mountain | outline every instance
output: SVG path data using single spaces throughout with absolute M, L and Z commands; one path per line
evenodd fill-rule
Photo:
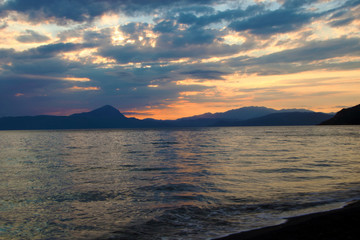
M 182 121 L 187 120 L 209 119 L 229 119 L 244 120 L 257 117 L 264 116 L 268 114 L 276 112 L 276 110 L 264 107 L 242 107 L 244 108 L 235 109 L 224 112 L 216 113 L 208 113 L 177 119 Z
M 207 113 L 178 119 L 178 120 L 183 121 L 193 120 L 206 119 L 218 119 L 239 120 L 244 120 L 265 116 L 273 113 L 288 112 L 311 112 L 313 111 L 302 109 L 288 109 L 276 110 L 271 108 L 250 106 L 252 107 L 246 107 L 230 110 L 225 112 L 215 113 Z
M 144 121 L 132 118 L 127 118 L 112 106 L 107 105 L 89 112 L 80 113 L 67 116 L 50 116 L 44 115 L 36 116 L 14 117 L 6 117 L 0 118 L 0 130 L 22 130 L 45 129 L 89 129 L 112 128 L 128 128 L 151 127 L 158 127 L 163 124 L 155 122 Z
M 161 120 L 149 119 L 141 120 L 134 118 L 128 118 L 115 108 L 111 106 L 107 105 L 92 111 L 74 114 L 69 116 L 50 116 L 46 115 L 17 117 L 6 117 L 0 118 L 0 130 L 22 130 L 45 129 L 90 129 L 113 128 L 150 128 L 173 127 L 201 127 L 224 126 L 266 126 L 289 125 L 316 125 L 332 117 L 333 115 L 311 112 L 313 111 L 295 109 L 296 112 L 287 109 L 283 110 L 278 110 L 262 107 L 249 107 L 231 110 L 223 113 L 207 114 L 200 115 L 188 118 L 183 118 L 176 120 Z
M 332 117 L 334 115 L 330 114 L 314 112 L 277 112 L 279 113 L 274 113 L 264 116 L 250 119 L 242 121 L 231 121 L 233 122 L 225 121 L 221 121 L 215 124 L 217 126 L 280 126 L 303 125 L 316 125 Z
M 353 107 L 347 108 L 345 108 L 341 110 L 333 117 L 327 120 L 322 122 L 321 125 L 360 125 L 360 104 Z
M 111 118 L 126 119 L 126 117 L 117 109 L 109 105 L 106 105 L 102 107 L 89 112 L 79 113 L 69 116 L 75 118 L 73 117 L 93 118 Z

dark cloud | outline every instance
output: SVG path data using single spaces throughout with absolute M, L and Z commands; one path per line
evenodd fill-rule
M 260 13 L 264 11 L 264 5 L 258 4 L 260 5 L 252 5 L 248 7 L 244 10 L 240 8 L 234 9 L 229 9 L 222 11 L 215 11 L 217 12 L 212 11 L 207 14 L 201 16 L 197 16 L 191 12 L 181 12 L 178 17 L 177 21 L 180 23 L 199 26 L 206 26 L 213 23 L 219 23 L 223 21 L 230 22 L 234 21 L 238 19 L 253 16 Z
M 17 41 L 24 43 L 36 43 L 45 42 L 49 40 L 50 40 L 50 38 L 44 35 L 40 34 L 35 31 L 31 30 L 26 30 L 26 33 L 21 35 L 16 38 Z
M 353 7 L 358 6 L 360 5 L 360 1 L 358 0 L 347 0 L 344 4 L 343 6 L 346 7 Z
M 147 36 L 147 32 L 149 32 L 152 30 L 149 24 L 147 23 L 135 22 L 133 22 L 128 24 L 120 26 L 119 29 L 124 35 L 122 36 L 126 38 L 125 41 L 130 41 L 135 43 L 132 45 L 151 45 L 151 43 L 152 39 Z
M 197 45 L 212 44 L 217 39 L 218 39 L 219 32 L 214 30 L 205 30 L 201 28 L 191 28 L 186 31 L 178 32 L 178 34 L 172 34 L 170 37 L 171 40 L 173 45 L 176 46 Z
M 315 41 L 309 42 L 303 46 L 298 48 L 287 50 L 266 55 L 257 58 L 245 57 L 231 59 L 228 63 L 231 67 L 240 68 L 239 70 L 245 73 L 263 75 L 272 75 L 292 73 L 300 72 L 319 69 L 339 70 L 342 69 L 356 69 L 360 68 L 357 61 L 349 61 L 341 63 L 330 63 L 322 61 L 323 60 L 347 56 L 359 56 L 360 52 L 360 39 L 356 38 L 340 38 L 323 41 Z
M 172 15 L 180 13 L 185 13 L 183 12 L 198 14 L 211 14 L 215 12 L 214 8 L 210 6 L 204 5 L 190 5 L 188 6 L 182 6 L 178 8 L 174 8 L 172 11 Z M 221 3 L 221 1 L 218 2 Z
M 25 76 L 17 75 L 6 75 L 1 77 L 0 83 L 1 85 L 1 93 L 0 95 L 5 96 L 13 96 L 17 93 L 21 93 L 25 95 L 33 95 L 31 96 L 39 95 L 43 95 L 46 93 L 50 93 L 54 87 L 58 88 L 59 87 L 65 87 L 65 81 L 61 81 L 57 80 L 42 78 L 41 79 L 37 78 L 29 78 Z
M 136 22 L 132 22 L 125 25 L 123 25 L 119 27 L 122 32 L 126 33 L 131 35 L 140 33 L 147 29 L 149 29 L 149 24 L 145 23 Z
M 190 13 L 180 13 L 178 20 L 179 23 L 188 24 L 192 24 L 198 21 L 198 16 L 197 18 L 194 14 Z
M 280 63 L 303 62 L 309 62 L 313 61 L 345 56 L 356 56 L 360 54 L 360 38 L 339 38 L 323 41 L 316 41 L 308 42 L 305 46 L 293 49 L 283 51 L 271 54 L 255 59 L 256 64 L 269 63 Z
M 247 31 L 256 35 L 270 35 L 278 33 L 285 33 L 287 32 L 296 31 L 304 25 L 328 15 L 333 14 L 332 18 L 337 18 L 348 13 L 350 9 L 360 4 L 358 0 L 348 0 L 338 7 L 335 7 L 328 10 L 321 11 L 321 7 L 317 12 L 307 9 L 306 8 L 319 1 L 309 0 L 285 0 L 279 9 L 273 10 L 268 10 L 262 5 L 251 6 L 242 14 L 243 18 L 238 19 L 233 17 L 233 21 L 229 24 L 229 28 L 239 32 Z M 346 18 L 338 19 L 330 23 L 333 26 L 340 26 L 345 25 L 353 21 L 354 17 L 352 16 Z M 253 14 L 249 14 L 249 9 L 254 8 Z M 240 10 L 239 14 L 241 14 Z
M 94 97 L 99 96 L 98 91 L 72 91 L 68 89 L 78 85 L 87 84 L 85 83 L 76 83 L 68 81 L 56 80 L 57 79 L 43 77 L 43 78 L 28 77 L 20 75 L 14 75 L 4 76 L 0 76 L 0 102 L 5 103 L 1 105 L 0 112 L 0 116 L 13 116 L 36 115 L 58 111 L 61 112 L 69 108 L 66 106 L 71 106 L 71 109 L 82 108 L 89 106 L 87 99 Z
M 62 82 L 58 81 L 49 80 L 43 79 L 31 79 L 24 78 L 20 76 L 13 75 L 11 76 L 0 76 L 0 102 L 7 104 L 2 104 L 0 110 L 0 116 L 14 116 L 26 114 L 27 115 L 35 115 L 44 113 L 42 106 L 45 106 L 49 104 L 54 104 L 54 101 L 49 101 L 54 94 L 59 94 L 53 90 L 58 90 L 65 87 Z
M 334 12 L 330 18 L 330 19 L 334 19 L 332 20 L 340 18 L 344 16 L 349 12 L 345 10 L 340 10 L 335 12 Z
M 108 45 L 101 46 L 98 53 L 102 56 L 116 59 L 119 63 L 138 62 L 143 62 L 166 61 L 189 57 L 195 58 L 199 58 L 217 56 L 224 56 L 239 51 L 239 46 L 235 45 L 231 46 L 223 43 L 221 37 L 223 34 L 220 30 L 207 29 L 197 26 L 192 26 L 185 28 L 179 25 L 179 22 L 170 19 L 166 19 L 157 23 L 152 29 L 150 25 L 145 23 L 131 23 L 118 27 L 127 35 L 125 40 L 130 40 L 135 43 L 130 43 L 118 46 Z M 159 36 L 156 40 L 155 48 L 151 43 L 151 39 L 148 38 L 145 33 L 146 30 L 158 32 Z M 139 41 L 140 35 L 143 40 Z
M 43 75 L 54 74 L 65 73 L 71 68 L 80 65 L 71 63 L 56 58 L 53 58 L 49 59 L 31 59 L 30 61 L 26 60 L 19 59 L 14 61 L 13 62 L 11 66 L 6 67 L 6 69 L 14 73 L 25 74 L 39 74 Z
M 3 59 L 9 58 L 13 56 L 14 56 L 15 52 L 15 50 L 13 49 L 0 49 L 0 60 Z
M 150 1 L 146 0 L 129 0 L 121 1 L 119 2 L 123 2 L 122 6 L 125 13 L 129 14 L 133 14 L 141 12 L 144 13 L 153 13 L 154 11 L 165 10 L 170 12 L 172 11 L 168 9 L 172 7 L 174 8 L 187 10 L 185 9 L 189 8 L 196 9 L 197 12 L 202 11 L 207 8 L 208 5 L 216 4 L 220 4 L 228 1 L 224 0 L 200 0 L 196 1 L 190 0 L 180 0 L 176 1 L 170 0 L 154 0 Z M 193 5 L 196 8 L 192 8 Z M 202 8 L 203 5 L 206 8 Z M 184 6 L 188 6 L 186 7 L 184 9 Z
M 299 8 L 307 4 L 318 2 L 318 0 L 285 0 L 284 4 L 283 2 L 283 7 L 289 9 Z
M 346 18 L 338 20 L 337 20 L 330 22 L 330 25 L 333 27 L 339 27 L 347 25 L 353 22 L 356 19 L 353 17 L 348 17 L 350 18 Z
M 178 27 L 176 25 L 175 21 L 171 20 L 164 20 L 160 22 L 152 29 L 156 32 L 165 33 L 170 33 L 176 31 Z
M 197 79 L 216 80 L 223 80 L 223 77 L 221 77 L 228 74 L 228 73 L 220 71 L 215 70 L 197 69 L 198 70 L 194 70 L 182 72 L 182 74 L 188 75 L 192 77 L 193 78 Z
M 26 59 L 33 58 L 49 58 L 55 56 L 60 53 L 73 51 L 89 47 L 90 47 L 94 46 L 90 44 L 86 44 L 66 43 L 55 43 L 57 44 L 52 44 L 44 45 L 24 51 L 20 53 L 16 54 L 16 57 L 21 58 L 28 58 Z
M 265 13 L 243 20 L 235 21 L 230 24 L 229 27 L 234 30 L 239 32 L 248 30 L 254 34 L 263 35 L 279 33 L 283 33 L 297 30 L 299 28 L 310 21 L 314 16 L 313 14 L 305 13 L 299 13 L 292 10 L 284 9 L 279 9 L 274 11 L 269 11 Z
M 211 0 L 203 0 L 194 2 L 190 0 L 172 1 L 174 0 L 154 0 L 150 1 L 146 0 L 78 0 L 60 0 L 56 1 L 38 0 L 11 0 L 13 1 L 8 1 L 0 5 L 0 14 L 3 15 L 8 11 L 15 11 L 27 15 L 30 21 L 37 22 L 47 19 L 53 20 L 60 24 L 66 24 L 69 20 L 71 21 L 80 22 L 91 21 L 95 18 L 101 16 L 106 13 L 117 12 L 121 12 L 128 15 L 133 15 L 136 13 L 142 13 L 151 14 L 157 9 L 162 9 L 171 6 L 181 6 L 194 5 L 211 4 L 219 1 Z
M 8 10 L 12 11 L 16 11 L 27 15 L 29 20 L 34 22 L 38 22 L 47 19 L 53 19 L 62 24 L 66 23 L 66 21 L 71 20 L 76 22 L 80 22 L 92 20 L 95 17 L 100 16 L 106 12 L 111 12 L 115 4 L 112 4 L 112 1 L 108 0 L 97 1 L 93 0 L 79 0 L 75 1 L 69 0 L 49 1 L 45 0 L 14 0 L 12 1 L 7 1 L 0 9 L 3 12 Z M 114 1 L 115 3 L 120 1 Z
M 333 27 L 341 27 L 350 24 L 355 20 L 359 17 L 358 16 L 357 12 L 358 12 L 355 7 L 359 5 L 360 5 L 360 1 L 356 1 L 348 0 L 350 1 L 345 1 L 341 6 L 330 10 L 327 13 L 330 20 L 329 25 Z
M 83 46 L 85 47 L 90 46 L 90 47 L 99 45 L 104 44 L 111 44 L 111 35 L 112 29 L 107 28 L 96 31 L 91 31 L 87 30 L 83 32 L 83 36 L 82 36 L 85 43 L 87 43 L 88 44 Z M 71 35 L 73 34 L 69 33 L 71 37 Z
M 109 57 L 115 59 L 120 63 L 125 63 L 134 62 L 138 63 L 145 62 L 150 62 L 163 60 L 167 61 L 172 60 L 191 57 L 192 58 L 199 58 L 217 56 L 223 56 L 231 54 L 235 52 L 239 51 L 239 47 L 223 44 L 219 44 L 215 43 L 211 44 L 196 45 L 196 43 L 202 42 L 198 39 L 191 39 L 186 42 L 179 42 L 180 46 L 177 46 L 173 43 L 178 43 L 179 38 L 175 39 L 175 41 L 171 37 L 166 39 L 162 38 L 155 48 L 150 46 L 140 46 L 132 44 L 128 44 L 123 46 L 105 46 L 99 49 L 99 54 L 104 57 Z M 192 43 L 193 45 L 182 46 L 186 43 Z M 174 41 L 170 43 L 164 40 Z

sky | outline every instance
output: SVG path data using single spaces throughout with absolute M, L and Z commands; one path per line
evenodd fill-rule
M 323 112 L 335 112 L 345 107 L 350 107 L 360 103 L 360 0 L 187 0 L 0 0 L 0 117 L 48 114 L 55 115 L 65 115 L 92 110 L 105 105 L 113 105 L 128 117 L 164 119 L 175 119 L 210 112 L 220 112 L 247 106 L 263 106 L 277 109 L 290 108 L 303 108 Z

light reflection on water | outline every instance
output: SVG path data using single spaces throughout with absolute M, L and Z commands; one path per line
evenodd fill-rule
M 262 127 L 125 130 L 57 131 L 0 131 L 0 202 L 0 237 L 15 239 L 88 239 L 118 237 L 142 239 L 171 238 L 198 239 L 220 236 L 227 233 L 266 225 L 278 222 L 280 217 L 302 213 L 331 202 L 344 202 L 360 196 L 360 126 L 327 127 L 323 126 L 307 127 Z

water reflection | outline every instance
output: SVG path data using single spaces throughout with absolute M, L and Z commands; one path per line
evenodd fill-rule
M 221 231 L 225 233 L 233 229 L 255 227 L 276 221 L 277 214 L 299 208 L 303 209 L 335 200 L 340 201 L 359 196 L 360 189 L 359 176 L 360 132 L 358 127 L 250 127 L 246 128 L 210 128 L 143 130 L 61 131 L 24 131 L 0 132 L 1 160 L 0 179 L 1 214 L 0 221 L 2 226 L 1 237 L 16 239 L 32 238 L 77 239 L 87 239 L 120 236 L 131 238 L 158 238 L 165 234 L 169 237 L 179 236 L 199 238 L 213 237 Z

